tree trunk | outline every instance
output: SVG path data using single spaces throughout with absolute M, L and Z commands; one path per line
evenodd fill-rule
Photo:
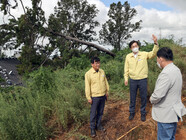
M 97 45 L 93 43 L 88 42 L 81 40 L 79 40 L 79 39 L 68 36 L 66 36 L 60 33 L 55 32 L 51 30 L 46 29 L 46 30 L 54 35 L 60 36 L 66 38 L 64 39 L 75 41 L 82 44 L 90 46 L 97 49 L 98 50 L 99 50 L 108 54 L 112 56 L 113 57 L 115 57 L 115 54 L 110 51 L 103 48 L 98 45 Z

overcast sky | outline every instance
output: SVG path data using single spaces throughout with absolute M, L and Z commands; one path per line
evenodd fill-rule
M 180 39 L 181 37 L 183 40 L 183 44 L 186 44 L 186 6 L 186 0 L 128 0 L 128 2 L 131 6 L 132 7 L 136 9 L 138 13 L 136 17 L 134 19 L 137 21 L 142 20 L 142 28 L 140 32 L 136 32 L 132 34 L 132 39 L 129 39 L 128 42 L 134 39 L 135 40 L 139 40 L 142 42 L 144 40 L 148 42 L 152 42 L 151 37 L 152 34 L 154 34 L 159 38 L 167 38 L 171 35 L 173 34 L 174 35 L 176 40 Z M 120 0 L 89 0 L 90 3 L 95 4 L 96 4 L 98 8 L 100 11 L 98 19 L 100 23 L 104 23 L 107 18 L 108 18 L 106 14 L 109 8 L 110 4 L 114 2 L 116 3 Z M 121 0 L 122 4 L 126 1 Z
M 132 35 L 133 37 L 126 42 L 128 42 L 134 39 L 135 40 L 139 40 L 142 42 L 144 40 L 148 42 L 152 42 L 151 35 L 154 34 L 159 38 L 167 38 L 171 35 L 173 34 L 174 35 L 176 40 L 180 39 L 181 37 L 183 40 L 183 44 L 186 44 L 186 7 L 185 9 L 186 4 L 186 0 L 128 0 L 128 1 L 131 6 L 132 7 L 136 9 L 138 14 L 137 15 L 134 19 L 136 21 L 142 20 L 142 29 L 138 32 L 133 33 Z M 86 0 L 91 4 L 96 4 L 97 8 L 99 9 L 99 13 L 97 19 L 100 23 L 100 27 L 95 30 L 99 31 L 101 29 L 101 25 L 107 20 L 108 20 L 107 13 L 109 9 L 110 4 L 114 2 L 116 3 L 120 0 Z M 56 6 L 58 0 L 42 0 L 42 6 L 45 12 L 46 17 L 48 17 L 54 10 L 54 6 Z M 19 8 L 12 11 L 11 11 L 13 15 L 18 16 L 23 13 L 21 6 L 19 6 Z M 31 5 L 30 0 L 25 0 L 23 5 L 29 6 Z M 0 24 L 4 23 L 3 22 L 3 15 L 4 14 L 0 13 Z M 126 1 L 122 0 L 121 0 L 122 5 Z M 7 19 L 7 17 L 4 17 L 5 22 Z

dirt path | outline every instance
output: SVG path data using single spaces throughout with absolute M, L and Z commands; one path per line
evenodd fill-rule
M 97 136 L 92 140 L 118 140 L 120 137 L 120 140 L 156 140 L 157 130 L 156 132 L 157 128 L 156 122 L 152 120 L 151 115 L 151 104 L 148 102 L 146 110 L 147 111 L 147 115 L 146 119 L 147 119 L 144 123 L 141 121 L 140 114 L 140 100 L 138 97 L 136 107 L 136 114 L 134 118 L 134 120 L 130 121 L 128 120 L 129 112 L 129 103 L 126 101 L 108 101 L 106 104 L 104 114 L 102 121 L 102 125 L 106 128 L 107 132 L 97 132 Z M 67 138 L 68 134 L 69 133 L 65 133 L 56 139 L 57 140 L 62 140 L 66 139 L 73 140 L 77 140 L 82 139 L 83 140 L 87 139 L 91 139 L 90 134 L 89 123 L 83 126 L 77 131 L 78 135 L 82 135 L 81 139 L 80 136 L 79 139 L 75 133 L 74 136 L 70 137 Z M 186 117 L 184 117 L 184 122 L 180 123 L 179 121 L 178 126 L 178 127 L 176 135 L 176 140 L 186 140 Z M 127 134 L 126 133 L 130 130 L 137 126 L 134 130 Z M 186 101 L 184 101 L 185 106 L 186 105 Z

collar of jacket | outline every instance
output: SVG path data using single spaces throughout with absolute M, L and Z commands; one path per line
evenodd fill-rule
M 95 68 L 91 68 L 91 72 L 94 73 L 98 73 L 93 69 Z M 100 72 L 100 68 L 99 71 L 97 72 Z
M 134 52 L 130 53 L 130 57 L 134 57 L 134 53 L 132 53 Z M 140 50 L 138 53 L 138 56 L 141 56 L 142 55 Z
M 172 66 L 173 64 L 173 62 L 169 64 L 164 67 L 163 70 L 165 70 Z

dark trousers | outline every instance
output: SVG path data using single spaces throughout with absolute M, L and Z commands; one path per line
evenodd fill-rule
M 141 100 L 141 106 L 140 108 L 141 114 L 146 114 L 145 107 L 146 109 L 147 99 L 147 78 L 139 80 L 136 80 L 130 79 L 130 103 L 129 112 L 131 113 L 135 113 L 135 109 L 136 101 L 137 90 L 139 89 Z
M 91 129 L 95 129 L 95 128 L 100 126 L 101 125 L 101 121 L 103 114 L 105 103 L 106 96 L 103 96 L 99 97 L 92 97 L 92 102 L 90 116 L 90 127 Z

